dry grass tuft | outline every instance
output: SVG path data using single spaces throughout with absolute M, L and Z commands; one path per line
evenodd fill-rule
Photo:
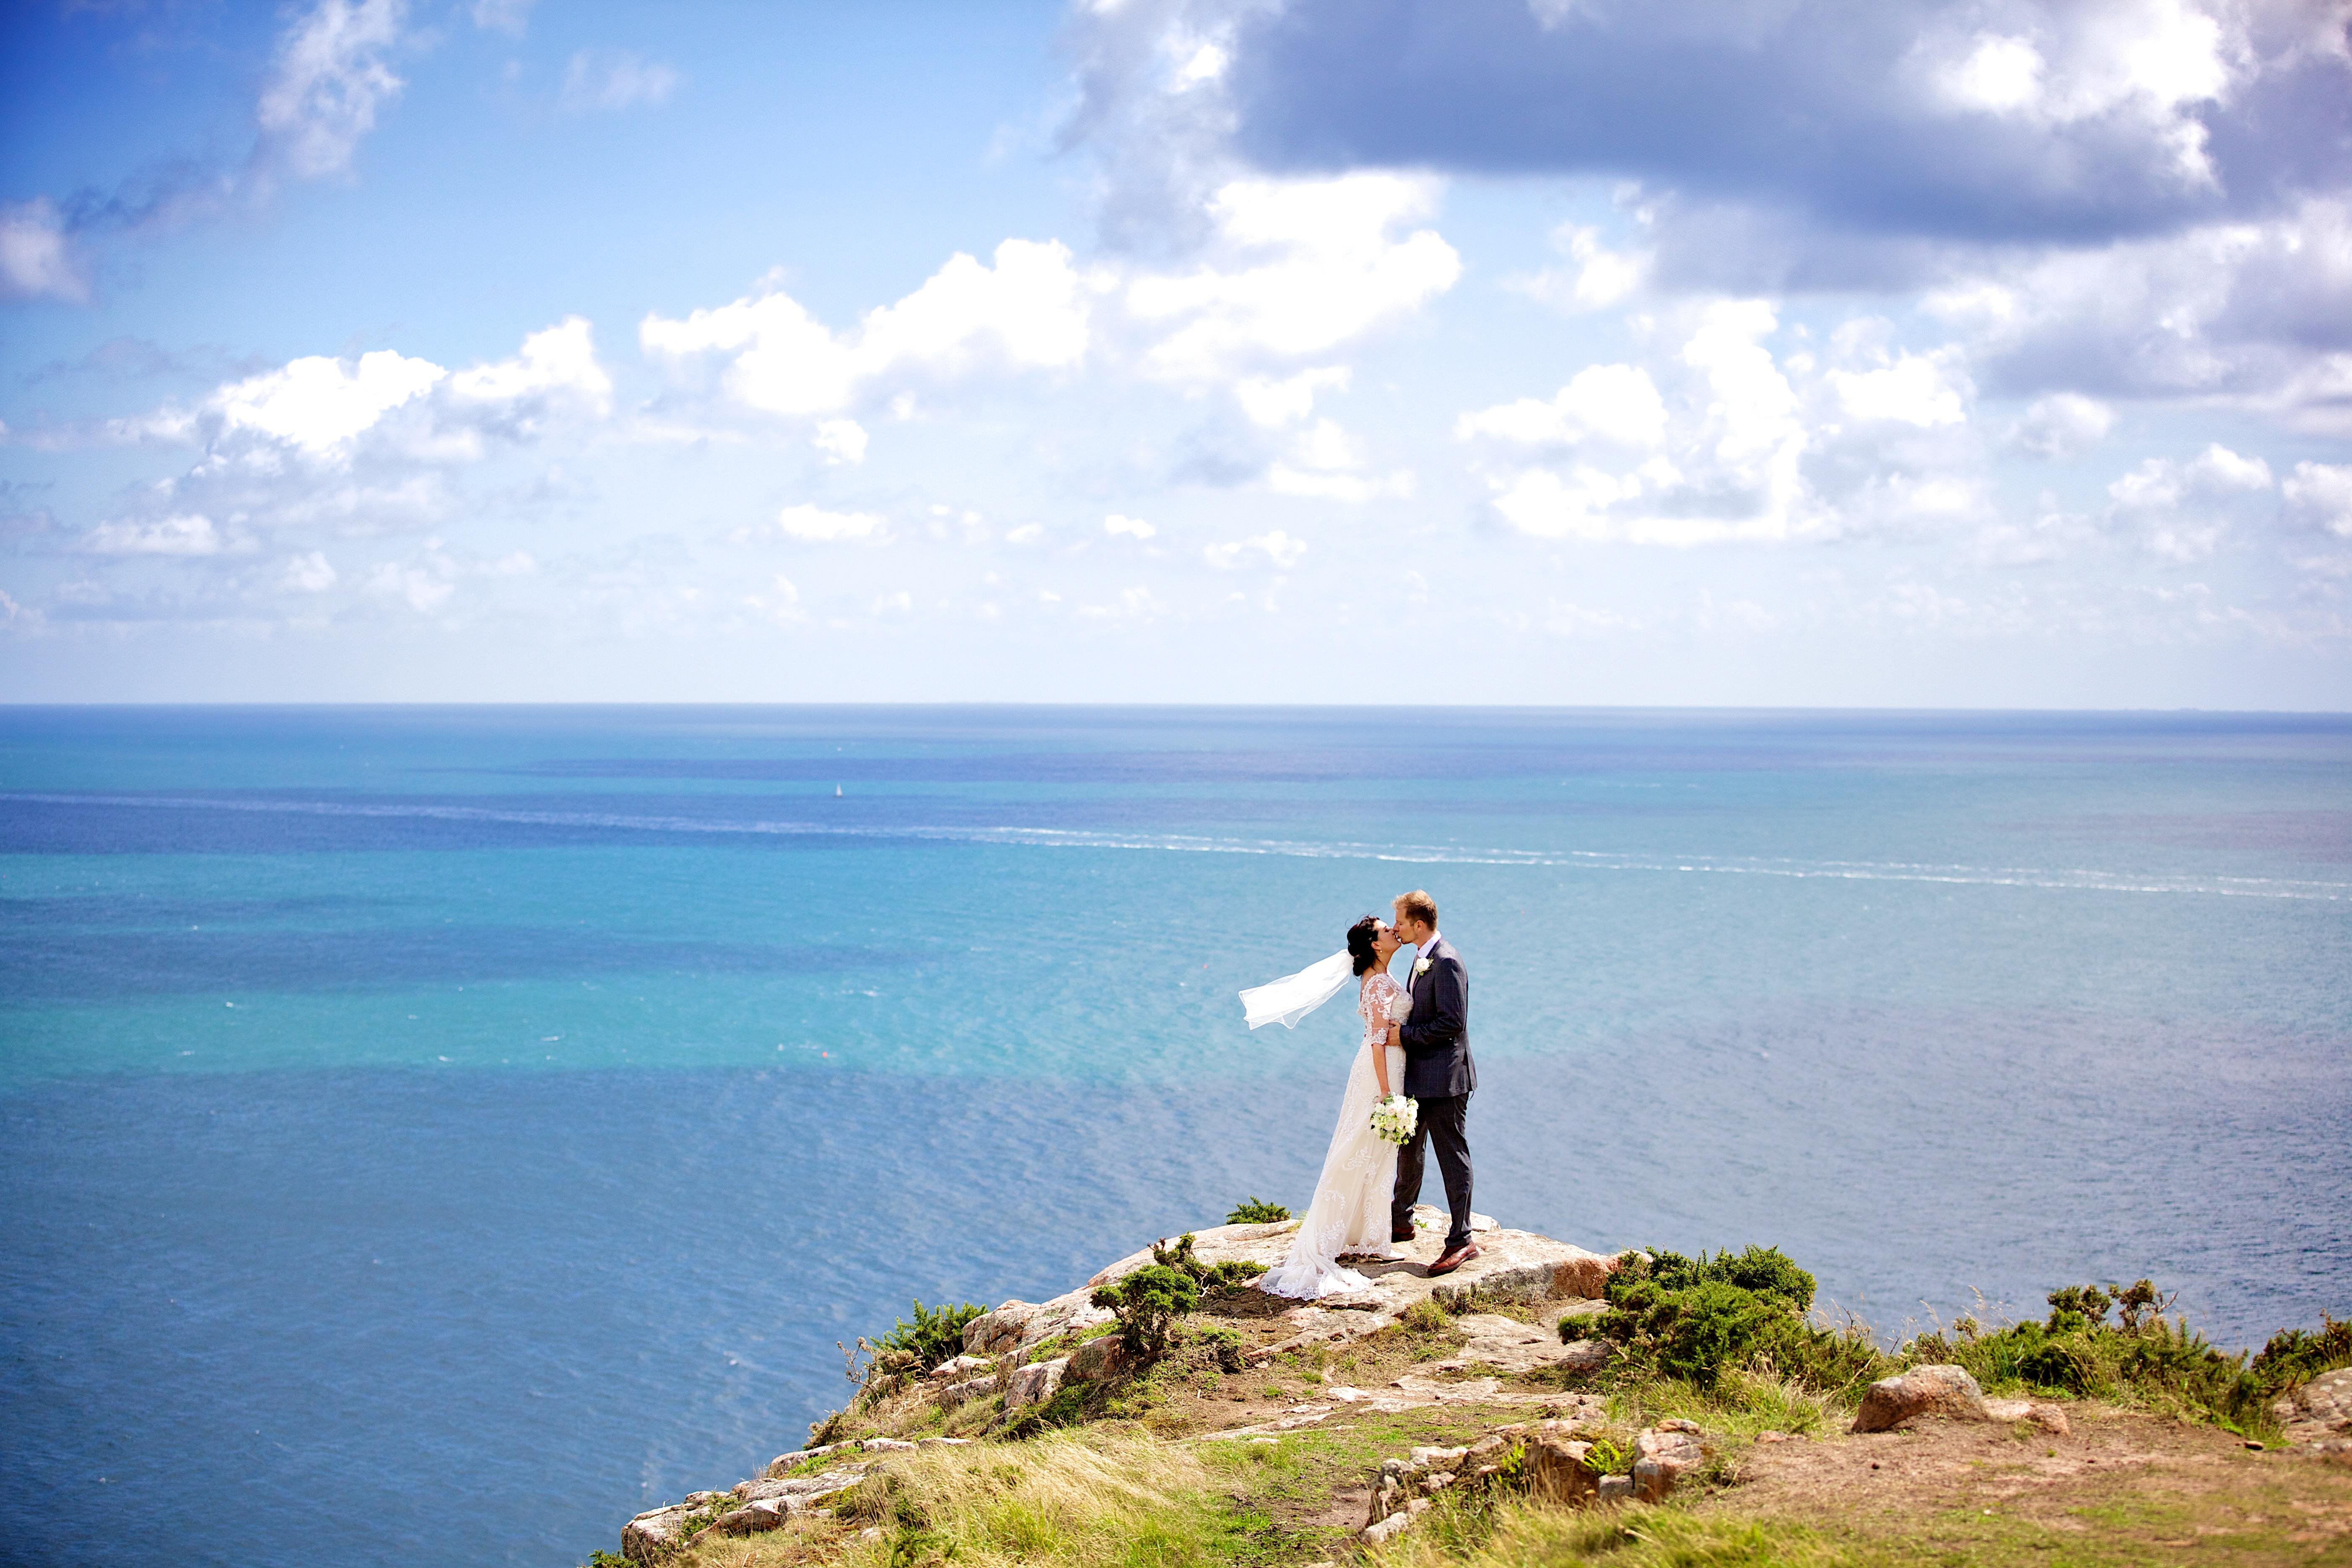
M 880 1541 L 854 1541 L 843 1561 L 858 1564 L 952 1563 L 982 1568 L 1043 1563 L 1082 1568 L 1143 1562 L 1173 1565 L 1230 1560 L 1217 1546 L 1225 1532 L 1209 1504 L 1209 1477 L 1191 1450 L 1138 1435 L 1079 1431 L 1047 1435 L 1027 1443 L 934 1450 L 896 1463 L 861 1486 L 851 1500 L 851 1527 L 879 1526 Z

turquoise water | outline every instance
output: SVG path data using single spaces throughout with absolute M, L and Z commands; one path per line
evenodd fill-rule
M 576 1563 L 640 1507 L 742 1474 L 841 1395 L 835 1344 L 925 1300 L 1054 1293 L 1144 1237 L 1213 1220 L 1249 1192 L 1304 1205 L 1352 1043 L 1343 1011 L 1251 1035 L 1233 993 L 1334 951 L 1349 920 L 1424 886 L 1469 964 L 1482 1088 L 1470 1114 L 1481 1210 L 1595 1247 L 1782 1243 L 1885 1331 L 2079 1279 L 2155 1274 L 2224 1343 L 2352 1309 L 2352 720 L 2263 716 L 920 709 L 0 710 L 0 1535 L 32 1561 L 124 1561 Z M 129 1521 L 60 1499 L 121 1486 Z

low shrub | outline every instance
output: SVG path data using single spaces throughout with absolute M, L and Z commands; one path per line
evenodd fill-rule
M 1088 1298 L 1094 1306 L 1113 1312 L 1127 1348 L 1134 1353 L 1155 1358 L 1166 1352 L 1172 1327 L 1199 1305 L 1199 1289 L 1192 1276 L 1166 1264 L 1156 1262 L 1135 1270 L 1117 1281 L 1096 1289 Z
M 1559 1331 L 1565 1341 L 1589 1331 L 1619 1347 L 1618 1378 L 1671 1377 L 1710 1388 L 1723 1372 L 1766 1362 L 1782 1375 L 1810 1384 L 1827 1378 L 1841 1386 L 1878 1354 L 1866 1340 L 1811 1328 L 1802 1318 L 1814 1298 L 1815 1279 L 1775 1247 L 1749 1247 L 1742 1252 L 1689 1257 L 1664 1250 L 1629 1256 L 1612 1274 L 1605 1289 L 1610 1310 L 1595 1321 L 1563 1321 Z
M 1277 1223 L 1291 1218 L 1291 1212 L 1286 1206 L 1261 1200 L 1254 1194 L 1228 1213 L 1226 1223 L 1230 1225 L 1250 1225 Z
M 2050 1292 L 2046 1318 L 2021 1321 L 1990 1332 L 1964 1318 L 1952 1333 L 1923 1335 L 1902 1347 L 1906 1364 L 1948 1362 L 1965 1367 L 1986 1388 L 2008 1387 L 2140 1405 L 2247 1433 L 2272 1427 L 2269 1405 L 2280 1394 L 2326 1369 L 2352 1363 L 2352 1325 L 2324 1317 L 2319 1331 L 2283 1330 L 2255 1356 L 2224 1353 L 2169 1313 L 2174 1298 L 2144 1279 L 2128 1287 L 2070 1286 Z
M 2352 1321 L 2338 1321 L 2323 1314 L 2321 1329 L 2315 1332 L 2295 1329 L 2280 1330 L 2252 1360 L 2248 1371 L 2272 1397 L 2322 1373 L 2352 1364 Z
M 1156 1242 L 1152 1247 L 1153 1264 L 1182 1273 L 1206 1291 L 1222 1292 L 1244 1288 L 1252 1280 L 1267 1272 L 1267 1266 L 1252 1261 L 1228 1260 L 1209 1266 L 1195 1256 L 1195 1236 L 1188 1231 L 1173 1247 Z
M 964 1328 L 988 1310 L 971 1302 L 929 1310 L 917 1299 L 913 1303 L 914 1321 L 900 1320 L 874 1343 L 876 1365 L 887 1372 L 910 1370 L 927 1373 L 961 1352 Z

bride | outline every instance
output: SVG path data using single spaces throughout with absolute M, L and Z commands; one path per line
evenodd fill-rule
M 1345 983 L 1335 972 L 1325 982 L 1308 980 L 1345 961 L 1359 984 L 1359 1013 L 1365 1029 L 1342 1098 L 1338 1122 L 1313 1198 L 1285 1262 L 1257 1280 L 1258 1288 L 1276 1296 L 1304 1300 L 1369 1289 L 1370 1280 L 1342 1264 L 1341 1259 L 1398 1258 L 1390 1241 L 1391 1206 L 1399 1148 L 1375 1134 L 1370 1123 L 1373 1104 L 1402 1080 L 1404 1060 L 1398 1030 L 1410 1010 L 1412 999 L 1385 971 L 1402 943 L 1393 929 L 1368 915 L 1347 931 L 1347 950 L 1308 971 L 1244 995 L 1253 1026 L 1278 1016 L 1287 1026 Z M 1297 988 L 1301 981 L 1317 990 L 1330 985 L 1305 1007 L 1279 1005 L 1305 1000 Z

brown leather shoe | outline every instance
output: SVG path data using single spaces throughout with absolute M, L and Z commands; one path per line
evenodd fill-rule
M 1402 1229 L 1392 1229 L 1391 1243 L 1410 1243 L 1417 1240 L 1417 1232 L 1411 1227 Z
M 1465 1243 L 1460 1247 L 1445 1252 L 1427 1268 L 1427 1275 L 1433 1276 L 1446 1274 L 1457 1269 L 1464 1264 L 1480 1255 L 1480 1250 L 1475 1244 Z

